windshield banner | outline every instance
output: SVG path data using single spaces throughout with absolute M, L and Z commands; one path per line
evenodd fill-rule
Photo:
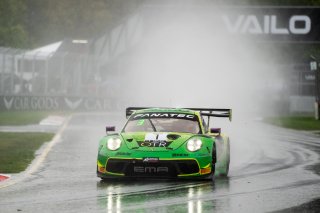
M 191 114 L 177 113 L 165 112 L 152 112 L 148 113 L 144 113 L 134 114 L 131 118 L 130 120 L 148 119 L 153 118 L 158 118 L 156 119 L 163 118 L 171 118 L 180 119 L 193 120 L 197 120 L 195 115 Z

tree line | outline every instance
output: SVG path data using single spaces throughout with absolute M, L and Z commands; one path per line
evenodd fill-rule
M 73 38 L 84 39 L 94 37 L 102 33 L 126 17 L 147 0 L 0 0 L 0 47 L 25 48 L 33 48 L 67 38 Z M 212 2 L 219 4 L 240 5 L 320 5 L 320 0 L 206 0 Z M 156 1 L 161 2 L 161 0 L 153 0 Z
M 32 48 L 71 37 L 81 39 L 91 38 L 101 33 L 135 10 L 144 0 L 0 0 L 0 47 L 27 48 Z

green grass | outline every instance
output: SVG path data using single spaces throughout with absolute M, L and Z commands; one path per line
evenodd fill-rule
M 0 132 L 0 173 L 17 173 L 25 170 L 30 163 L 31 163 L 34 158 L 35 151 L 40 148 L 43 143 L 51 140 L 54 134 L 50 133 L 6 133 Z
M 50 115 L 65 115 L 65 113 L 59 112 L 55 112 L 37 111 L 0 111 L 0 126 L 21 125 L 38 124 L 40 121 Z
M 320 121 L 318 120 L 316 120 L 312 117 L 281 117 L 279 118 L 266 118 L 265 121 L 274 125 L 297 130 L 312 130 L 316 131 L 319 130 L 320 132 Z

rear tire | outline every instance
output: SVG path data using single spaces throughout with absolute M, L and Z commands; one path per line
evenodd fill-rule
M 211 171 L 212 175 L 211 176 L 211 180 L 214 181 L 215 179 L 215 165 L 217 161 L 216 146 L 214 143 L 212 150 L 212 160 L 211 164 L 212 163 L 211 167 Z
M 230 148 L 229 137 L 225 136 L 220 136 L 216 137 L 216 150 L 217 154 L 216 171 L 217 169 L 216 174 L 218 176 L 227 176 L 229 171 L 230 155 Z
M 213 181 L 215 181 L 215 166 L 213 163 L 211 170 L 212 168 L 212 172 L 211 179 Z
M 224 153 L 225 157 L 225 171 L 222 173 L 220 174 L 223 176 L 227 176 L 229 172 L 230 156 L 230 140 L 228 137 L 226 141 L 225 140 L 226 145 L 225 143 L 225 149 Z

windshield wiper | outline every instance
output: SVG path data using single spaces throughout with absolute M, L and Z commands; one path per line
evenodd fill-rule
M 158 132 L 157 131 L 152 121 L 150 120 L 152 119 L 148 119 L 154 131 L 154 132 Z

